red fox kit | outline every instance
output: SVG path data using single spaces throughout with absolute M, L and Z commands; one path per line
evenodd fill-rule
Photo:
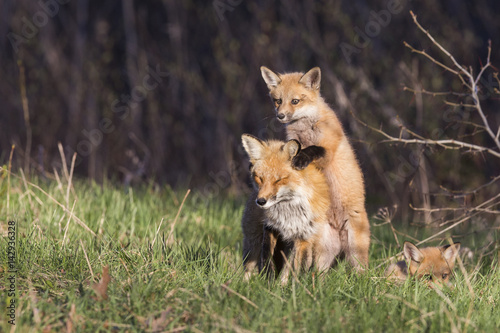
M 247 203 L 242 221 L 244 240 L 243 250 L 245 270 L 245 275 L 247 279 L 257 265 L 261 271 L 270 259 L 275 266 L 276 274 L 283 270 L 282 281 L 287 282 L 289 270 L 283 259 L 283 254 L 289 256 L 289 260 L 294 269 L 308 269 L 313 266 L 323 272 L 332 266 L 339 251 L 339 241 L 331 241 L 337 236 L 327 222 L 327 213 L 330 203 L 329 190 L 323 174 L 313 163 L 300 170 L 295 169 L 292 164 L 292 159 L 299 155 L 300 145 L 295 139 L 285 142 L 273 140 L 265 142 L 245 133 L 242 137 L 243 145 L 250 158 L 252 178 L 256 189 Z
M 400 261 L 389 266 L 386 271 L 386 276 L 395 280 L 404 281 L 409 276 L 415 276 L 419 279 L 425 278 L 430 285 L 435 284 L 439 286 L 449 283 L 449 277 L 453 270 L 456 258 L 460 249 L 460 243 L 438 247 L 428 247 L 419 249 L 413 244 L 405 241 L 403 249 L 404 257 L 406 261 Z
M 288 139 L 297 139 L 304 148 L 303 156 L 294 160 L 295 167 L 301 168 L 315 158 L 315 154 L 309 150 L 310 146 L 319 146 L 324 148 L 326 152 L 325 156 L 318 159 L 315 163 L 323 172 L 330 191 L 330 208 L 327 214 L 327 220 L 336 234 L 336 238 L 340 239 L 339 254 L 344 254 L 348 260 L 356 269 L 361 270 L 368 266 L 368 254 L 370 242 L 370 229 L 365 207 L 365 193 L 362 173 L 350 144 L 336 115 L 323 99 L 320 94 L 321 71 L 317 66 L 305 74 L 299 73 L 277 74 L 265 67 L 261 67 L 262 76 L 270 91 L 270 95 L 274 103 L 278 120 L 286 125 Z

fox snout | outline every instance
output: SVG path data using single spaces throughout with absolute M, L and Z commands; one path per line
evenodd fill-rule
M 289 112 L 278 110 L 277 109 L 277 114 L 276 116 L 279 122 L 280 121 L 282 123 L 287 123 L 291 121 L 292 119 L 293 112 Z
M 260 193 L 259 193 L 255 202 L 257 205 L 258 206 L 264 209 L 270 208 L 272 206 L 276 203 L 276 195 L 263 195 Z
M 257 199 L 256 200 L 257 205 L 262 206 L 264 206 L 267 202 L 267 200 L 265 198 L 261 197 Z

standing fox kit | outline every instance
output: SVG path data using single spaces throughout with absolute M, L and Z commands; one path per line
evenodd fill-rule
M 413 244 L 409 242 L 405 242 L 403 248 L 403 253 L 406 261 L 400 261 L 389 266 L 386 271 L 386 276 L 392 279 L 402 281 L 406 280 L 409 276 L 415 276 L 419 279 L 425 278 L 430 285 L 432 283 L 438 285 L 448 284 L 450 275 L 452 273 L 458 253 L 460 249 L 460 243 L 438 247 L 428 247 L 419 249 Z
M 295 140 L 285 142 L 273 140 L 265 142 L 245 133 L 242 137 L 243 145 L 250 159 L 251 167 L 251 175 L 256 189 L 247 203 L 242 221 L 242 226 L 244 237 L 243 251 L 245 270 L 245 278 L 249 278 L 254 268 L 258 266 L 259 270 L 268 269 L 267 265 L 272 265 L 277 275 L 282 271 L 281 281 L 286 283 L 291 265 L 296 270 L 312 268 L 313 264 L 319 271 L 324 271 L 331 267 L 335 261 L 335 254 L 339 252 L 338 243 L 330 242 L 335 235 L 328 223 L 327 214 L 330 203 L 329 190 L 322 172 L 312 163 L 299 170 L 293 167 L 292 159 L 300 155 L 300 144 Z M 288 265 L 285 261 L 283 255 L 287 258 Z
M 299 73 L 277 74 L 265 67 L 261 67 L 262 76 L 268 87 L 275 107 L 277 119 L 286 125 L 287 138 L 298 140 L 304 149 L 302 157 L 294 160 L 294 167 L 301 168 L 317 158 L 313 146 L 323 147 L 326 152 L 324 156 L 318 159 L 315 163 L 323 172 L 330 192 L 330 207 L 327 213 L 327 220 L 334 234 L 331 241 L 338 241 L 335 256 L 344 255 L 351 264 L 358 270 L 362 270 L 368 266 L 368 254 L 370 242 L 370 229 L 365 207 L 365 194 L 363 176 L 351 146 L 336 115 L 320 95 L 321 72 L 318 67 L 312 69 L 305 74 Z

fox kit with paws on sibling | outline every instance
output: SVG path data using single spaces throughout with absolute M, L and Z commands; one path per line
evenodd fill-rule
M 267 85 L 275 107 L 277 119 L 286 125 L 287 138 L 298 140 L 303 148 L 303 158 L 295 160 L 294 166 L 298 169 L 311 162 L 308 156 L 315 158 L 314 154 L 309 154 L 310 146 L 318 146 L 325 149 L 325 155 L 314 162 L 318 168 L 322 170 L 329 188 L 330 196 L 330 207 L 327 213 L 327 219 L 331 229 L 331 242 L 339 244 L 336 249 L 335 257 L 344 256 L 359 272 L 368 267 L 368 256 L 370 241 L 370 228 L 365 206 L 365 190 L 362 172 L 357 161 L 353 150 L 336 115 L 320 95 L 321 71 L 317 66 L 306 73 L 296 73 L 278 74 L 265 67 L 261 67 L 262 76 Z

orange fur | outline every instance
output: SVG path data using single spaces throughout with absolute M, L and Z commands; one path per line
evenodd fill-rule
M 419 279 L 425 279 L 429 286 L 440 286 L 449 284 L 449 277 L 453 270 L 456 258 L 460 249 L 460 243 L 438 247 L 428 247 L 419 249 L 413 244 L 405 241 L 403 253 L 406 261 L 400 261 L 389 266 L 386 271 L 386 276 L 392 279 L 402 281 L 406 280 L 409 276 L 414 276 Z
M 327 216 L 332 229 L 332 242 L 337 242 L 341 252 L 356 269 L 361 270 L 368 266 L 368 254 L 370 242 L 370 229 L 365 207 L 365 192 L 362 172 L 357 161 L 353 150 L 336 115 L 320 95 L 320 84 L 321 76 L 320 69 L 316 67 L 305 74 L 301 73 L 276 74 L 265 67 L 261 67 L 262 76 L 266 82 L 275 106 L 278 120 L 286 124 L 287 134 L 288 139 L 297 139 L 304 148 L 313 145 L 320 146 L 326 149 L 326 156 L 317 161 L 318 167 L 322 169 L 330 191 L 331 204 Z
M 330 229 L 327 218 L 327 214 L 330 202 L 329 197 L 329 190 L 323 174 L 313 162 L 302 170 L 297 170 L 292 167 L 292 159 L 301 147 L 295 139 L 286 143 L 274 140 L 265 142 L 248 135 L 242 135 L 243 146 L 250 157 L 252 177 L 255 185 L 255 190 L 247 203 L 242 220 L 244 239 L 243 252 L 246 278 L 248 279 L 255 267 L 278 274 L 283 270 L 282 281 L 287 282 L 290 265 L 297 270 L 308 269 L 313 266 L 322 271 L 331 267 L 336 260 L 328 240 Z M 290 264 L 286 265 L 283 255 Z

